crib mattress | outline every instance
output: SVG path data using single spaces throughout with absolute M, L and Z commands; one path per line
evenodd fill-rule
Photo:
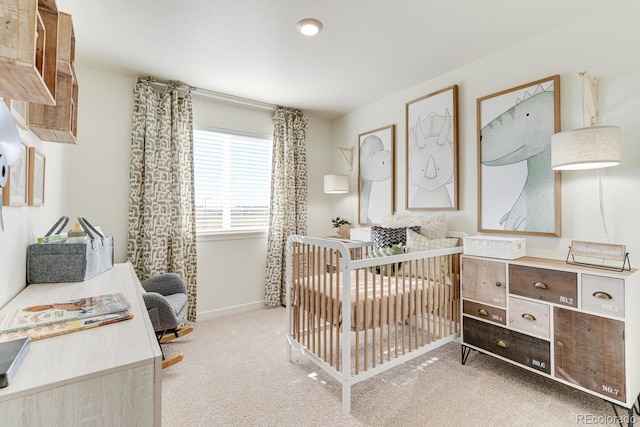
M 432 312 L 434 307 L 440 307 L 448 298 L 451 287 L 442 282 L 419 277 L 412 277 L 398 274 L 391 276 L 372 273 L 366 270 L 353 270 L 351 274 L 351 329 L 358 331 L 403 322 L 414 315 L 421 316 Z M 305 308 L 310 314 L 334 325 L 342 325 L 343 317 L 342 299 L 343 273 L 317 275 L 294 281 L 294 305 Z

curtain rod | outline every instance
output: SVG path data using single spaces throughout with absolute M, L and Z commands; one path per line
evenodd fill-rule
M 177 88 L 185 90 L 190 89 L 192 90 L 192 94 L 203 97 L 210 98 L 220 101 L 238 105 L 242 105 L 259 109 L 272 110 L 277 107 L 277 105 L 251 99 L 200 88 L 183 83 L 179 81 L 167 81 L 169 82 L 160 81 L 153 77 L 149 76 L 150 77 L 138 78 L 139 81 L 146 81 L 157 85 L 166 86 L 172 85 Z

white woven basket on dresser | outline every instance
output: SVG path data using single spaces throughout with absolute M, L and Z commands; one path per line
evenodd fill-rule
M 505 259 L 511 260 L 522 257 L 526 255 L 526 240 L 523 238 L 508 238 L 489 236 L 473 236 L 463 238 L 464 245 L 463 254 L 469 255 Z

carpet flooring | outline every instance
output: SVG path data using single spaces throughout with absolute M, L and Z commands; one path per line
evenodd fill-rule
M 167 355 L 184 353 L 184 361 L 162 371 L 162 425 L 166 427 L 180 426 L 512 426 L 551 427 L 595 424 L 602 425 L 618 425 L 611 404 L 593 396 L 486 355 L 472 351 L 465 365 L 460 362 L 460 343 L 452 342 L 352 387 L 352 411 L 347 416 L 342 412 L 340 383 L 321 370 L 305 356 L 294 350 L 291 363 L 285 356 L 285 308 L 265 309 L 258 310 L 196 323 L 194 332 L 162 346 Z

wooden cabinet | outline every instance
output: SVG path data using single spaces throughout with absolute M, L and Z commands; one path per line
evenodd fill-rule
M 463 363 L 470 348 L 478 350 L 630 409 L 640 393 L 640 334 L 635 333 L 640 326 L 640 310 L 629 309 L 634 301 L 640 301 L 640 276 L 636 270 L 617 272 L 567 264 L 563 261 L 526 257 L 513 260 L 488 259 L 479 257 L 462 256 L 462 331 Z
M 117 265 L 112 269 L 84 282 L 29 285 L 0 311 L 0 317 L 10 310 L 45 302 L 58 302 L 87 296 L 121 292 L 131 305 L 132 319 L 91 329 L 31 342 L 30 348 L 9 386 L 0 390 L 0 426 L 73 426 L 90 425 L 113 426 L 159 426 L 161 422 L 161 397 L 162 355 L 141 294 L 139 282 L 130 263 Z

